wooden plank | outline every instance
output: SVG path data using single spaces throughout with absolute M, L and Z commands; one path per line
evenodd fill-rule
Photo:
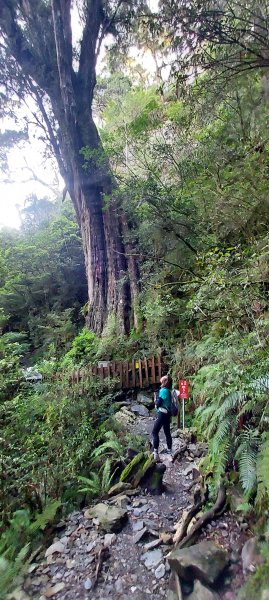
M 125 377 L 126 387 L 128 390 L 130 386 L 129 383 L 129 362 L 127 361 L 125 361 Z
M 155 384 L 156 382 L 155 364 L 155 357 L 153 356 L 151 360 L 151 363 L 152 367 L 151 365 L 152 377 L 152 384 Z
M 122 362 L 118 362 L 120 363 L 117 363 L 119 368 L 120 384 L 121 389 L 123 386 L 123 367 Z
M 147 388 L 149 384 L 148 367 L 148 359 L 146 358 L 144 359 L 145 375 L 145 385 Z
M 126 362 L 123 362 L 122 360 L 122 388 L 126 388 L 126 383 L 127 385 L 126 378 Z
M 131 366 L 132 374 L 132 387 L 134 388 L 136 387 L 135 383 L 136 385 L 135 374 L 135 360 L 132 360 Z
M 161 370 L 161 359 L 160 355 L 158 355 L 157 360 L 158 373 L 156 382 L 159 383 L 160 383 L 161 375 L 162 377 Z
M 111 367 L 112 377 L 115 378 L 116 376 L 116 365 L 114 360 L 111 365 Z
M 102 382 L 104 379 L 104 367 L 102 366 L 100 367 L 99 368 L 99 376 Z
M 143 384 L 142 367 L 142 362 L 140 358 L 139 360 L 139 387 L 142 388 L 143 388 Z

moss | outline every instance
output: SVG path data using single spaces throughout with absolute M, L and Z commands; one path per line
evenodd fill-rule
M 137 472 L 134 479 L 134 485 L 137 486 L 141 481 L 147 473 L 150 468 L 154 466 L 154 460 L 153 456 L 148 456 L 150 457 L 146 457 L 144 464 L 143 463 Z
M 121 482 L 125 481 L 128 479 L 130 480 L 131 475 L 133 474 L 133 470 L 135 470 L 135 467 L 142 461 L 144 457 L 144 452 L 143 454 L 142 452 L 137 454 L 125 468 L 121 474 L 120 479 Z

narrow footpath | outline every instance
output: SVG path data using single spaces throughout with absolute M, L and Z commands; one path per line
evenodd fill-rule
M 171 545 L 175 529 L 175 525 L 193 502 L 193 470 L 201 455 L 205 450 L 205 445 L 189 441 L 187 449 L 181 457 L 173 463 L 165 451 L 165 444 L 161 443 L 160 452 L 161 461 L 167 466 L 164 476 L 165 492 L 160 496 L 151 496 L 145 491 L 135 490 L 134 494 L 123 493 L 106 501 L 108 505 L 121 507 L 127 510 L 128 516 L 126 523 L 118 533 L 103 533 L 99 527 L 99 520 L 91 517 L 88 508 L 81 512 L 74 512 L 63 522 L 59 524 L 52 544 L 38 561 L 30 566 L 28 574 L 23 583 L 23 595 L 19 600 L 54 598 L 58 600 L 90 599 L 95 600 L 136 600 L 161 600 L 169 597 L 170 568 L 166 557 L 172 549 Z M 248 536 L 247 525 L 243 523 L 238 523 L 234 516 L 228 512 L 209 524 L 201 534 L 199 541 L 206 539 L 218 543 L 229 552 L 230 562 L 215 594 L 204 598 L 227 600 L 235 600 L 237 591 L 243 580 L 241 558 L 241 549 Z M 136 418 L 130 426 L 133 432 L 150 437 L 154 419 L 150 416 Z M 173 432 L 174 452 L 179 448 L 183 441 L 178 432 Z M 191 585 L 186 583 L 182 593 L 184 598 L 194 598 Z M 204 600 L 201 594 L 196 600 Z M 10 600 L 15 599 L 14 595 L 10 594 Z

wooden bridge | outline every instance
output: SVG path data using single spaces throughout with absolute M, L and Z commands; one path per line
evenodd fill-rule
M 128 361 L 101 361 L 96 365 L 90 365 L 75 371 L 69 376 L 69 384 L 72 385 L 90 379 L 97 377 L 101 380 L 107 379 L 117 379 L 118 387 L 122 389 L 139 388 L 146 388 L 152 385 L 159 384 L 162 374 L 163 366 L 160 355 L 153 357 Z

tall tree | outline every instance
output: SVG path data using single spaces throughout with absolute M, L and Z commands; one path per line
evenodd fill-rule
M 103 151 L 98 131 L 93 118 L 92 106 L 96 77 L 96 64 L 103 38 L 131 19 L 140 5 L 140 0 L 133 2 L 93 0 L 76 0 L 83 24 L 81 41 L 78 46 L 73 40 L 72 23 L 72 0 L 2 0 L 0 9 L 1 53 L 2 82 L 7 81 L 11 92 L 21 96 L 29 94 L 34 98 L 40 115 L 38 119 L 41 124 L 58 163 L 59 169 L 74 205 L 81 230 L 87 275 L 89 304 L 88 326 L 99 333 L 103 328 L 108 312 L 112 311 L 117 314 L 122 330 L 129 331 L 133 319 L 132 310 L 137 293 L 137 271 L 133 257 L 126 256 L 123 232 L 127 225 L 113 195 L 114 182 L 107 159 Z M 81 149 L 88 148 L 88 161 L 86 170 Z

